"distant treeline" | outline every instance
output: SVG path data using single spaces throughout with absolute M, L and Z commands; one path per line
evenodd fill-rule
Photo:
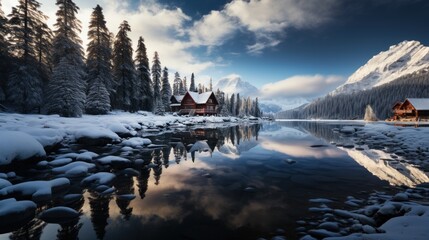
M 400 78 L 388 84 L 371 89 L 351 94 L 341 94 L 334 96 L 328 95 L 313 102 L 305 106 L 302 106 L 296 109 L 281 112 L 277 114 L 277 118 L 298 119 L 363 119 L 366 106 L 370 105 L 374 110 L 379 119 L 385 119 L 392 116 L 392 107 L 396 102 L 403 101 L 407 98 L 429 98 L 429 71 L 426 70 L 419 73 L 411 74 Z

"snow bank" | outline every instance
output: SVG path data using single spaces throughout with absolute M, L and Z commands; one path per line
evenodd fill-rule
M 32 136 L 40 143 L 45 147 L 54 146 L 62 141 L 66 135 L 67 134 L 63 131 L 57 129 L 41 128 L 43 129 L 37 128 L 31 128 L 25 127 L 27 128 L 21 128 L 18 130 L 26 133 Z
M 33 137 L 26 133 L 15 131 L 0 131 L 0 165 L 8 165 L 14 161 L 27 160 L 33 158 L 38 158 L 45 157 L 46 153 L 42 145 Z
M 94 139 L 99 138 L 109 138 L 113 140 L 118 140 L 120 139 L 118 135 L 112 131 L 108 129 L 102 128 L 87 128 L 79 129 L 79 127 L 76 127 L 77 131 L 76 130 L 74 136 L 78 139 L 85 137 Z
M 70 187 L 70 181 L 66 178 L 59 178 L 54 180 L 46 181 L 32 181 L 21 183 L 14 185 L 6 187 L 0 190 L 0 197 L 20 196 L 21 197 L 31 197 L 33 201 L 37 202 L 41 202 L 48 201 L 52 199 L 52 193 Z

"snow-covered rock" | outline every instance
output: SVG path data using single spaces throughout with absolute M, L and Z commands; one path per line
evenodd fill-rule
M 26 133 L 15 131 L 0 131 L 0 165 L 7 165 L 15 161 L 21 161 L 30 159 L 35 158 L 41 158 L 46 156 L 46 153 L 43 147 L 35 138 L 30 135 Z
M 146 138 L 136 137 L 134 137 L 123 141 L 121 144 L 121 145 L 130 147 L 135 148 L 142 147 L 143 145 L 147 145 L 152 144 L 151 140 Z
M 53 223 L 62 224 L 74 221 L 78 218 L 80 214 L 75 210 L 71 208 L 67 207 L 60 206 L 58 207 L 54 207 L 46 210 L 42 212 L 39 216 L 40 219 L 48 223 Z
M 348 94 L 369 89 L 386 84 L 406 75 L 419 72 L 429 68 L 429 48 L 416 41 L 405 41 L 390 47 L 388 51 L 381 52 L 372 58 L 363 66 L 350 76 L 346 82 L 329 94 L 334 95 L 343 93 Z
M 77 129 L 74 133 L 74 136 L 79 143 L 87 145 L 105 145 L 109 143 L 120 141 L 120 137 L 115 133 L 109 129 L 105 128 L 98 127 L 82 128 L 77 127 L 78 131 Z
M 96 160 L 103 165 L 123 166 L 127 166 L 127 165 L 131 164 L 131 161 L 125 158 L 117 156 L 106 156 Z
M 89 172 L 95 169 L 95 164 L 78 161 L 74 162 L 72 162 L 64 166 L 53 168 L 52 171 L 55 174 L 65 174 L 65 176 L 70 177 L 78 177 L 87 175 L 88 173 Z
M 48 201 L 52 199 L 52 194 L 56 192 L 69 187 L 71 182 L 66 178 L 58 178 L 48 181 L 31 181 L 17 184 L 0 189 L 0 197 L 20 196 L 21 197 L 31 197 L 33 201 L 37 202 L 41 202 Z
M 81 181 L 81 185 L 85 187 L 87 186 L 94 185 L 111 185 L 116 176 L 114 175 L 116 174 L 105 172 L 99 172 L 85 178 Z
M 0 178 L 0 189 L 2 189 L 9 186 L 13 186 L 12 185 L 8 180 Z
M 71 163 L 73 160 L 70 158 L 60 158 L 56 159 L 50 162 L 48 162 L 48 166 L 49 165 L 53 167 L 56 167 L 65 165 Z
M 12 197 L 8 199 L 0 200 L 0 234 L 4 233 L 9 232 L 22 226 L 32 219 L 34 218 L 37 205 L 34 202 L 26 200 L 22 201 L 18 201 Z

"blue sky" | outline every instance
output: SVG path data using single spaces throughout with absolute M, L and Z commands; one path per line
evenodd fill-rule
M 300 96 L 310 98 L 322 96 L 342 83 L 356 70 L 374 55 L 404 40 L 417 40 L 429 46 L 429 1 L 421 0 L 250 0 L 210 0 L 204 1 L 188 0 L 74 0 L 81 9 L 78 16 L 83 21 L 82 38 L 85 44 L 87 27 L 92 9 L 97 3 L 103 7 L 109 29 L 115 34 L 121 21 L 126 20 L 131 24 L 132 32 L 130 36 L 135 45 L 139 36 L 144 36 L 150 58 L 155 50 L 159 52 L 162 65 L 170 68 L 170 77 L 177 71 L 183 76 L 189 77 L 193 71 L 198 81 L 206 82 L 212 77 L 214 81 L 234 73 L 259 88 L 266 89 L 267 95 L 273 87 L 284 88 L 285 98 Z M 42 4 L 42 9 L 50 18 L 48 23 L 53 24 L 56 8 L 54 0 L 39 0 Z M 18 0 L 2 1 L 4 11 L 8 13 Z M 309 85 L 314 86 L 311 91 L 298 91 Z

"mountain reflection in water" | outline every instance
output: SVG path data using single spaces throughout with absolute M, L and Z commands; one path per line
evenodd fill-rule
M 419 184 L 429 182 L 429 177 L 425 172 L 406 162 L 397 160 L 391 158 L 390 154 L 384 152 L 380 150 L 372 149 L 368 149 L 365 145 L 364 147 L 365 151 L 345 148 L 340 148 L 343 150 L 360 165 L 379 178 L 379 179 L 387 181 L 394 186 L 402 186 L 413 187 Z M 285 126 L 290 126 L 309 133 L 322 139 L 328 142 L 347 143 L 353 143 L 353 140 L 351 136 L 343 135 L 332 131 L 333 127 L 339 123 L 320 123 L 309 121 L 307 122 L 287 122 L 281 123 Z

